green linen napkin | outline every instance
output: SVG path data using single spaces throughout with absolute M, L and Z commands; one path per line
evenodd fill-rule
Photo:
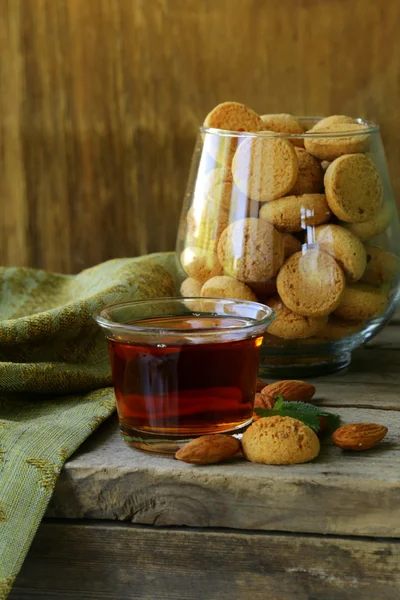
M 174 254 L 157 254 L 139 258 L 111 260 L 74 276 L 55 274 L 27 268 L 0 268 L 0 600 L 7 598 L 51 497 L 58 476 L 65 461 L 78 447 L 115 409 L 108 354 L 104 335 L 93 319 L 93 314 L 103 306 L 118 302 L 174 295 Z

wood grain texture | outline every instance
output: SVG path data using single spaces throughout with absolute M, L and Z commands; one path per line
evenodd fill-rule
M 400 461 L 400 411 L 340 408 L 343 423 L 360 422 L 375 422 L 389 427 L 388 435 L 378 448 L 363 452 L 345 453 L 331 443 L 329 438 L 323 441 L 319 457 L 312 463 L 282 467 L 253 464 L 239 458 L 219 465 L 195 466 L 179 462 L 170 457 L 161 457 L 132 450 L 121 441 L 116 421 L 105 426 L 82 447 L 66 464 L 61 474 L 47 513 L 48 517 L 90 519 L 127 520 L 135 523 L 161 526 L 182 525 L 197 527 L 228 527 L 238 529 L 271 530 L 344 535 L 400 537 L 399 471 Z
M 32 598 L 82 600 L 88 599 L 105 600 L 215 600 L 293 600 L 355 600 L 397 600 L 400 583 L 398 564 L 400 556 L 400 543 L 389 540 L 370 540 L 225 531 L 161 530 L 132 525 L 42 523 L 9 600 L 28 600 Z
M 381 124 L 395 190 L 400 192 L 400 147 L 398 143 L 400 80 L 400 6 L 397 0 L 387 0 L 382 3 L 363 0 L 209 0 L 126 0 L 119 2 L 108 0 L 0 0 L 0 264 L 32 265 L 71 273 L 108 258 L 173 248 L 181 204 L 197 126 L 212 106 L 228 98 L 244 102 L 260 112 L 291 112 L 299 114 L 347 113 L 373 118 Z

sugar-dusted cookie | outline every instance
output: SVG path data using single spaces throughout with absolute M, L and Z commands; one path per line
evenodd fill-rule
M 235 154 L 232 165 L 233 178 L 237 188 L 251 199 L 261 202 L 273 200 L 287 194 L 295 183 L 298 175 L 298 159 L 293 145 L 284 138 L 268 136 L 264 137 L 250 137 L 241 142 Z
M 299 167 L 297 179 L 293 187 L 290 191 L 290 195 L 297 195 L 319 193 L 323 192 L 323 183 L 324 171 L 319 161 L 305 150 L 301 148 L 295 148 L 298 160 Z
M 365 321 L 376 317 L 383 313 L 386 308 L 388 301 L 386 294 L 380 289 L 365 283 L 359 282 L 355 284 L 347 286 L 342 297 L 339 305 L 336 309 L 334 315 L 340 318 L 351 321 Z
M 181 253 L 181 264 L 186 273 L 191 277 L 203 283 L 208 279 L 222 273 L 222 268 L 216 253 L 199 247 L 188 247 Z
M 225 273 L 244 282 L 263 282 L 272 278 L 279 269 L 283 261 L 283 244 L 282 237 L 271 224 L 266 221 L 255 218 L 247 218 L 233 222 L 223 231 L 218 244 L 218 256 Z
M 273 224 L 280 232 L 298 232 L 304 229 L 308 226 L 315 226 L 329 221 L 331 214 L 326 198 L 324 194 L 304 194 L 299 196 L 290 195 L 267 203 L 262 206 L 259 213 L 260 219 L 264 219 Z
M 246 430 L 242 437 L 242 448 L 245 458 L 255 463 L 272 464 L 296 464 L 312 461 L 320 452 L 320 443 L 317 436 L 313 430 L 300 421 L 291 417 L 273 416 L 258 419 Z
M 367 262 L 366 251 L 361 241 L 353 234 L 342 226 L 334 224 L 329 224 L 316 227 L 315 232 L 315 240 L 321 249 L 334 257 L 343 270 L 348 281 L 352 282 L 356 282 L 363 276 Z
M 358 237 L 362 241 L 367 241 L 383 233 L 389 226 L 391 222 L 393 214 L 392 212 L 392 208 L 388 202 L 384 202 L 378 212 L 369 220 L 359 223 L 343 223 L 343 225 Z
M 324 127 L 323 131 L 314 129 L 308 133 L 309 137 L 305 136 L 304 143 L 305 149 L 312 155 L 322 161 L 332 161 L 343 155 L 349 154 L 366 152 L 368 150 L 370 138 L 368 133 L 364 132 L 367 128 L 365 125 L 357 123 L 341 123 Z
M 266 130 L 284 134 L 300 135 L 304 133 L 304 126 L 294 116 L 284 113 L 278 114 L 266 114 L 261 116 L 264 126 L 262 127 Z M 291 138 L 290 141 L 296 146 L 304 146 L 303 138 Z
M 204 297 L 230 298 L 239 299 L 250 301 L 258 301 L 255 295 L 252 291 L 246 284 L 228 276 L 215 276 L 204 283 L 201 289 L 201 296 Z
M 374 246 L 366 246 L 367 265 L 361 281 L 377 286 L 393 282 L 400 277 L 400 259 L 395 254 L 385 251 L 378 247 Z
M 293 312 L 286 307 L 278 295 L 268 299 L 267 305 L 275 310 L 277 316 L 268 329 L 269 334 L 285 339 L 306 339 L 317 335 L 323 330 L 327 323 L 329 317 L 305 317 Z
M 350 223 L 360 223 L 371 219 L 377 215 L 382 205 L 383 192 L 380 175 L 372 159 L 363 154 L 349 154 L 336 159 L 331 163 L 326 172 L 324 179 L 326 196 L 330 209 L 340 220 Z
M 308 249 L 304 252 L 299 252 L 291 256 L 284 264 L 280 270 L 277 279 L 277 286 L 279 295 L 286 306 L 295 313 L 308 317 L 315 317 L 327 315 L 337 308 L 341 300 L 345 286 L 345 278 L 342 270 L 336 261 L 326 252 L 316 249 Z
M 263 122 L 260 116 L 251 109 L 245 105 L 237 102 L 229 101 L 220 104 L 213 108 L 204 120 L 204 127 L 239 132 L 255 132 L 264 128 Z

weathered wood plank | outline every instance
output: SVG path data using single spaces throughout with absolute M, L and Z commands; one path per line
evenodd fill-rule
M 400 537 L 400 412 L 346 408 L 339 410 L 345 422 L 370 421 L 389 426 L 388 436 L 379 448 L 359 453 L 344 453 L 327 439 L 323 441 L 321 453 L 317 460 L 308 464 L 282 467 L 253 464 L 240 459 L 220 465 L 198 467 L 182 463 L 171 458 L 161 458 L 132 450 L 121 441 L 115 423 L 110 423 L 86 443 L 67 464 L 61 475 L 47 516 L 75 518 L 128 520 L 135 523 L 159 525 L 182 525 L 206 527 L 227 527 L 241 529 L 271 530 L 349 535 Z
M 400 543 L 392 540 L 369 540 L 283 534 L 246 532 L 155 529 L 141 526 L 109 524 L 57 524 L 44 522 L 41 526 L 9 600 L 56 599 L 136 600 L 224 600 L 293 600 L 355 600 L 397 600 L 400 587 L 400 573 L 398 567 L 400 555 Z

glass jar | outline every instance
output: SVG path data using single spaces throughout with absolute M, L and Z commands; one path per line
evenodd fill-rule
M 180 221 L 176 250 L 181 295 L 185 297 L 217 297 L 256 300 L 273 308 L 278 315 L 265 336 L 261 351 L 260 376 L 309 376 L 342 368 L 350 363 L 352 350 L 377 333 L 389 321 L 400 295 L 400 233 L 397 212 L 378 126 L 360 119 L 344 122 L 334 128 L 321 125 L 320 118 L 299 118 L 306 134 L 284 134 L 266 131 L 255 133 L 235 132 L 201 127 L 198 134 Z

